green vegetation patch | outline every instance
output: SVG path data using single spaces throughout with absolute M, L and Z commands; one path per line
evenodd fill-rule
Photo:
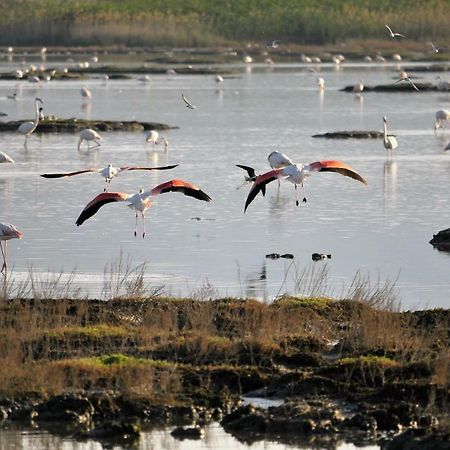
M 386 368 L 392 367 L 396 367 L 400 364 L 396 361 L 387 357 L 371 355 L 366 356 L 346 357 L 340 360 L 340 364 L 345 366 L 349 365 L 370 366 L 376 366 Z
M 274 304 L 278 306 L 289 307 L 289 306 L 298 307 L 302 307 L 316 309 L 324 309 L 332 305 L 333 301 L 332 299 L 324 297 L 283 297 L 276 301 Z
M 78 326 L 74 326 L 54 329 L 43 332 L 45 337 L 62 339 L 66 337 L 69 338 L 77 336 L 78 337 L 106 338 L 123 337 L 131 334 L 125 327 L 104 324 L 96 324 L 98 325 L 84 326 L 86 327 Z

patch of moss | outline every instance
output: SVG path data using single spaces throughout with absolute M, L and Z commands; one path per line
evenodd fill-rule
M 383 356 L 367 355 L 368 356 L 363 356 L 347 357 L 343 358 L 339 361 L 341 365 L 350 365 L 371 366 L 376 366 L 386 368 L 392 367 L 396 367 L 400 364 L 398 362 L 392 359 Z
M 332 299 L 325 297 L 282 297 L 274 302 L 274 305 L 278 306 L 289 307 L 289 306 L 296 307 L 302 307 L 316 309 L 324 309 L 328 307 L 333 303 Z
M 96 324 L 98 325 L 84 326 L 86 327 L 78 326 L 66 327 L 45 331 L 43 336 L 51 338 L 60 338 L 77 336 L 84 337 L 102 338 L 111 337 L 123 337 L 130 333 L 127 329 L 123 327 L 105 324 Z

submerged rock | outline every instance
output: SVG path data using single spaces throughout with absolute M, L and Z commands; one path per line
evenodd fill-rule
M 406 449 L 411 450 L 450 450 L 450 432 L 442 430 L 429 430 L 425 428 L 420 428 L 416 429 L 410 429 L 395 437 L 391 440 L 381 445 L 382 450 L 402 450 Z
M 428 242 L 432 245 L 439 250 L 444 251 L 450 251 L 450 228 L 447 229 L 439 231 L 436 235 L 433 235 L 433 238 Z
M 58 119 L 48 118 L 39 122 L 35 132 L 49 133 L 54 132 L 77 132 L 83 129 L 90 128 L 100 131 L 135 131 L 140 132 L 148 130 L 163 130 L 176 128 L 163 123 L 128 121 L 89 120 L 73 118 L 65 119 Z M 25 121 L 10 121 L 8 122 L 0 122 L 0 132 L 15 131 Z
M 342 131 L 328 132 L 321 134 L 316 134 L 311 137 L 316 138 L 341 139 L 350 139 L 348 138 L 358 139 L 383 138 L 383 132 L 379 131 L 371 131 L 359 130 L 347 131 L 346 130 Z
M 193 427 L 189 427 L 187 428 L 179 427 L 175 428 L 171 433 L 171 434 L 174 438 L 179 440 L 190 439 L 201 439 L 205 436 L 205 432 L 204 428 L 197 426 Z

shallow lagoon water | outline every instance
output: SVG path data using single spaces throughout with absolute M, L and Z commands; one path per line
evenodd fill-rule
M 295 293 L 295 272 L 317 270 L 327 264 L 325 293 L 343 297 L 358 270 L 373 282 L 391 280 L 404 308 L 447 307 L 450 290 L 449 266 L 450 254 L 436 251 L 428 242 L 436 232 L 449 226 L 448 187 L 450 176 L 450 152 L 442 151 L 450 139 L 450 130 L 433 135 L 434 111 L 450 107 L 450 96 L 441 92 L 405 93 L 365 93 L 362 97 L 338 90 L 361 80 L 368 85 L 393 82 L 397 75 L 394 65 L 314 66 L 319 72 L 311 73 L 305 65 L 284 65 L 277 67 L 239 65 L 239 74 L 218 85 L 212 76 L 154 75 L 149 83 L 130 80 L 49 81 L 36 85 L 26 82 L 0 81 L 0 110 L 8 114 L 7 120 L 32 119 L 35 95 L 43 98 L 45 113 L 63 117 L 164 122 L 180 128 L 161 133 L 171 142 L 168 154 L 161 147 L 146 144 L 143 133 L 103 132 L 100 150 L 77 152 L 77 134 L 33 134 L 25 152 L 22 136 L 14 133 L 0 134 L 1 150 L 13 157 L 17 164 L 0 166 L 1 220 L 16 224 L 26 237 L 9 245 L 12 278 L 25 279 L 31 267 L 36 274 L 76 270 L 75 282 L 80 285 L 85 296 L 100 297 L 105 266 L 118 261 L 120 253 L 137 265 L 147 263 L 148 281 L 174 295 L 197 295 L 207 291 L 216 295 L 248 295 L 268 300 L 283 292 Z M 196 183 L 214 199 L 208 204 L 177 194 L 161 194 L 147 214 L 147 238 L 133 237 L 135 215 L 123 204 L 108 205 L 80 228 L 74 222 L 87 202 L 104 189 L 103 179 L 93 174 L 57 180 L 40 178 L 39 173 L 67 171 L 90 167 L 103 167 L 109 163 L 120 166 L 180 164 L 171 172 L 127 172 L 114 179 L 109 189 L 130 194 L 176 177 Z M 259 196 L 244 215 L 243 209 L 249 186 L 238 189 L 245 173 L 234 164 L 253 165 L 259 173 L 268 170 L 267 155 L 274 150 L 283 151 L 298 163 L 335 158 L 346 162 L 367 179 L 369 187 L 335 174 L 317 174 L 306 181 L 308 204 L 295 207 L 294 188 L 289 182 L 268 185 L 266 198 Z M 316 133 L 348 129 L 382 129 L 382 115 L 388 116 L 389 132 L 396 134 L 400 145 L 389 161 L 381 140 L 328 140 L 311 138 Z M 267 260 L 266 253 L 293 253 L 295 260 Z M 312 263 L 311 253 L 332 253 L 331 261 Z M 186 109 L 180 98 L 182 91 L 198 107 L 194 111 Z M 94 97 L 84 102 L 78 90 L 87 85 Z M 316 89 L 316 76 L 324 77 L 326 89 L 322 94 Z M 15 102 L 5 98 L 17 87 L 18 98 Z M 424 73 L 423 81 L 434 81 L 436 73 Z

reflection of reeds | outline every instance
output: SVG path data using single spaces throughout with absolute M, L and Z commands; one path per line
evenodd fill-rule
M 0 22 L 2 33 L 0 40 L 1 44 L 40 43 L 66 45 L 92 44 L 105 45 L 123 44 L 128 45 L 213 45 L 225 40 L 260 39 L 266 40 L 268 36 L 277 36 L 286 41 L 321 44 L 353 39 L 379 38 L 384 34 L 388 39 L 384 24 L 401 25 L 401 32 L 414 39 L 423 41 L 427 39 L 442 40 L 449 38 L 448 18 L 450 14 L 450 6 L 446 0 L 399 0 L 395 2 L 364 0 L 356 2 L 349 0 L 322 1 L 304 0 L 266 0 L 259 2 L 248 0 L 231 0 L 226 3 L 194 0 L 173 0 L 161 2 L 146 0 L 132 0 L 124 2 L 109 0 L 97 2 L 87 0 L 74 2 L 62 0 L 49 0 L 45 2 L 23 0 L 19 2 L 10 2 L 9 8 L 4 8 Z

